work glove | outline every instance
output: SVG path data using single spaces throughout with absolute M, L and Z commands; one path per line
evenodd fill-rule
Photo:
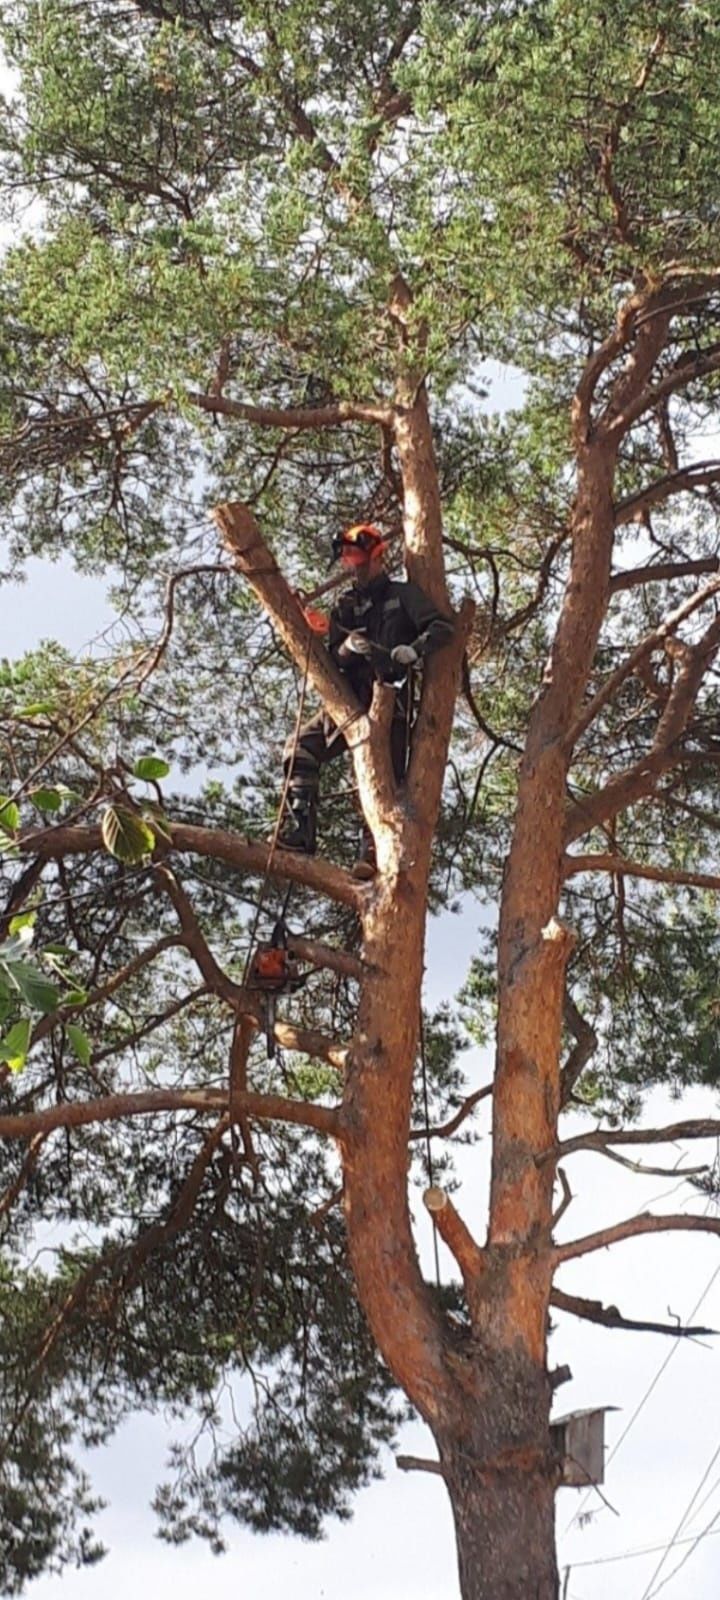
M 372 642 L 365 634 L 358 630 L 354 630 L 349 633 L 339 648 L 338 654 L 342 658 L 352 654 L 366 657 L 372 654 L 373 647 Z
M 404 667 L 409 667 L 415 665 L 420 659 L 420 654 L 412 644 L 400 644 L 391 650 L 391 658 L 394 664 Z

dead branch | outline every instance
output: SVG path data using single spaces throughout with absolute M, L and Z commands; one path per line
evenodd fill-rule
M 288 939 L 288 947 L 293 954 L 314 967 L 327 969 L 360 982 L 367 974 L 367 968 L 360 958 L 354 956 L 348 952 L 328 946 L 318 941 L 291 934 Z
M 562 1199 L 553 1214 L 552 1223 L 553 1228 L 557 1225 L 565 1214 L 573 1200 L 573 1195 L 566 1175 L 562 1167 L 557 1167 L 557 1176 L 560 1182 L 562 1191 Z
M 433 1127 L 422 1127 L 410 1131 L 408 1138 L 412 1141 L 429 1138 L 447 1138 L 454 1134 L 479 1102 L 493 1093 L 493 1084 L 482 1087 L 466 1097 L 459 1109 L 446 1123 Z
M 27 1154 L 17 1175 L 8 1186 L 0 1199 L 0 1217 L 6 1216 L 25 1187 L 37 1164 L 40 1152 L 49 1134 L 45 1133 L 37 1133 L 30 1140 Z
M 14 916 L 18 914 L 40 880 L 46 863 L 39 855 L 25 867 L 19 878 L 10 890 L 3 913 L 0 917 L 0 942 L 8 938 L 10 924 Z
M 631 1331 L 652 1332 L 669 1335 L 676 1338 L 684 1337 L 691 1338 L 716 1336 L 717 1331 L 706 1327 L 683 1326 L 679 1323 L 661 1323 L 627 1318 L 613 1306 L 606 1307 L 600 1302 L 569 1294 L 554 1287 L 551 1292 L 550 1303 L 557 1308 L 583 1319 L 608 1327 Z
M 679 764 L 684 755 L 680 741 L 690 719 L 702 681 L 720 646 L 720 616 L 716 616 L 696 645 L 676 645 L 679 665 L 674 683 L 659 721 L 651 749 L 636 764 L 608 781 L 606 786 L 580 803 L 574 802 L 566 824 L 565 837 L 568 844 L 599 824 L 615 816 L 622 810 L 653 794 L 659 775 Z
M 653 1129 L 607 1129 L 597 1128 L 586 1133 L 577 1135 L 556 1145 L 552 1151 L 545 1152 L 540 1160 L 562 1159 L 577 1150 L 604 1150 L 607 1145 L 639 1145 L 659 1143 L 673 1143 L 682 1139 L 715 1138 L 720 1136 L 720 1119 L 694 1119 Z
M 395 1457 L 397 1467 L 403 1471 L 421 1471 L 439 1475 L 445 1477 L 445 1470 L 439 1461 L 407 1455 L 399 1455 Z
M 700 357 L 681 358 L 668 373 L 653 386 L 646 387 L 635 397 L 629 400 L 625 407 L 609 420 L 608 431 L 616 436 L 622 436 L 648 411 L 653 409 L 666 397 L 687 386 L 691 383 L 720 369 L 720 347 L 714 347 Z

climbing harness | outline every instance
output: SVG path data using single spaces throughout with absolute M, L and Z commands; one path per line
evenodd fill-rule
M 289 934 L 283 915 L 275 922 L 270 941 L 258 943 L 252 955 L 248 976 L 248 987 L 262 996 L 263 1003 L 267 1058 L 273 1060 L 276 1052 L 274 1032 L 276 1020 L 277 999 L 280 995 L 295 993 L 307 980 L 307 975 L 300 972 L 297 959 L 291 952 L 289 946 Z

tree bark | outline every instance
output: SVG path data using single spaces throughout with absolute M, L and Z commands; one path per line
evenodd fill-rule
M 445 1468 L 455 1526 L 461 1600 L 558 1600 L 558 1575 L 555 1551 L 554 1506 L 556 1479 L 551 1472 L 521 1468 L 484 1476 L 458 1460 Z

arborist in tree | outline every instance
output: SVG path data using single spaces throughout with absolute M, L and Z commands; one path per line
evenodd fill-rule
M 349 528 L 333 540 L 333 558 L 354 574 L 354 582 L 330 612 L 327 648 L 364 709 L 369 708 L 376 679 L 395 687 L 395 702 L 391 730 L 391 751 L 394 775 L 399 784 L 404 778 L 408 762 L 412 715 L 412 670 L 430 654 L 450 641 L 453 625 L 414 582 L 391 579 L 384 569 L 385 540 L 377 527 L 363 523 Z M 287 815 L 279 842 L 284 848 L 315 854 L 318 793 L 321 766 L 346 750 L 346 738 L 324 711 L 302 726 L 293 757 L 291 741 L 285 748 L 285 772 L 290 767 Z M 363 860 L 374 865 L 372 839 L 365 829 L 363 840 Z

